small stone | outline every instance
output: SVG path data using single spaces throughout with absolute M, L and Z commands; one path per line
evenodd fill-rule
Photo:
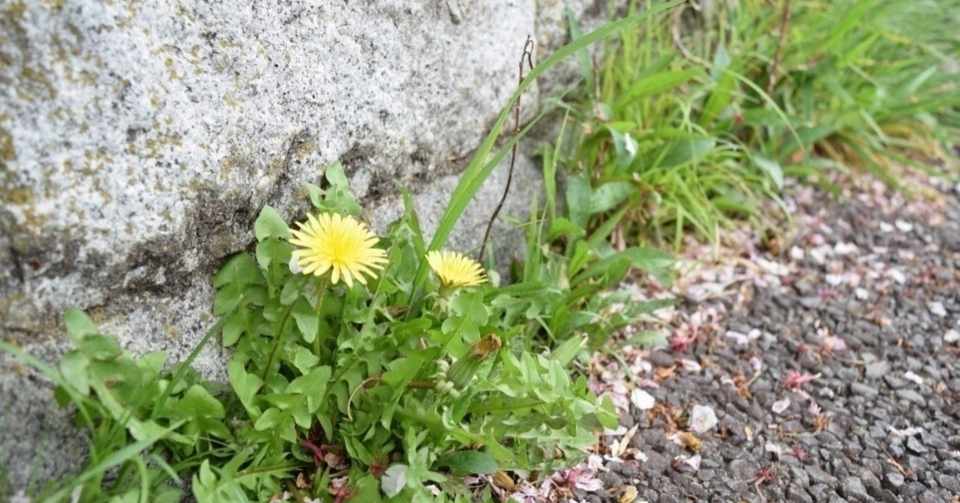
M 920 474 L 926 470 L 928 466 L 928 463 L 922 457 L 918 456 L 908 456 L 906 466 L 912 470 L 915 474 Z
M 639 410 L 648 410 L 653 408 L 655 404 L 655 398 L 645 391 L 640 389 L 634 389 L 631 393 L 631 403 Z
M 690 427 L 694 432 L 702 434 L 707 432 L 715 428 L 718 422 L 718 419 L 714 410 L 712 407 L 699 405 L 695 405 L 692 410 L 690 417 Z
M 913 436 L 906 439 L 906 448 L 912 452 L 916 454 L 924 454 L 928 452 L 928 450 L 917 437 Z
M 907 381 L 888 373 L 889 374 L 884 375 L 883 379 L 888 386 L 893 389 L 899 389 L 907 385 Z
M 895 268 L 891 268 L 891 269 L 887 271 L 887 276 L 894 280 L 898 284 L 904 284 L 907 279 L 903 272 Z
M 937 301 L 928 303 L 928 308 L 932 314 L 936 316 L 941 318 L 946 317 L 947 313 L 942 303 Z
M 602 472 L 596 477 L 603 482 L 604 486 L 609 488 L 621 486 L 623 484 L 623 480 L 617 473 L 609 472 Z
M 809 476 L 803 468 L 799 466 L 791 466 L 789 468 L 792 480 L 797 484 L 802 487 L 809 485 Z
M 888 362 L 883 360 L 880 360 L 875 362 L 868 364 L 865 369 L 865 377 L 872 379 L 876 379 L 881 378 L 889 372 L 890 366 Z
M 926 401 L 919 393 L 914 390 L 910 389 L 897 389 L 897 394 L 900 398 L 919 405 L 924 405 Z
M 791 402 L 788 397 L 777 401 L 772 404 L 771 410 L 777 414 L 781 414 L 789 407 Z
M 836 479 L 831 475 L 826 472 L 817 466 L 811 465 L 806 467 L 806 471 L 812 483 L 832 484 Z
M 944 474 L 938 476 L 937 480 L 941 487 L 945 489 L 954 494 L 960 495 L 960 481 L 957 477 Z
M 960 341 L 960 331 L 955 330 L 952 329 L 945 332 L 943 339 L 945 341 L 943 342 L 951 344 Z
M 849 498 L 865 501 L 871 500 L 865 487 L 862 482 L 858 477 L 847 477 L 843 483 L 842 489 L 845 496 L 849 499 Z
M 960 474 L 960 461 L 950 459 L 943 461 L 939 469 L 944 473 L 952 475 L 956 475 Z
M 886 486 L 894 489 L 899 489 L 904 485 L 905 481 L 904 476 L 900 472 L 894 471 L 887 471 L 884 477 L 884 481 Z
M 896 228 L 902 232 L 907 233 L 911 232 L 913 229 L 913 225 L 910 223 L 903 220 L 898 219 L 895 223 Z
M 821 502 L 828 501 L 829 495 L 832 491 L 824 484 L 816 484 L 808 488 L 808 492 L 816 502 Z
M 648 360 L 654 365 L 660 367 L 671 367 L 674 363 L 674 358 L 669 354 L 664 351 L 658 351 L 654 351 L 648 356 Z
M 728 470 L 733 477 L 738 480 L 749 480 L 756 474 L 756 468 L 753 463 L 745 459 L 739 458 L 732 461 L 728 466 Z
M 803 488 L 795 484 L 791 484 L 787 489 L 787 500 L 796 503 L 813 503 L 813 500 L 808 492 Z
M 924 381 L 922 377 L 911 371 L 909 371 L 904 374 L 904 378 L 918 385 L 923 385 Z
M 868 470 L 862 470 L 860 474 L 861 481 L 862 481 L 864 486 L 867 488 L 867 492 L 872 494 L 877 492 L 881 490 L 881 483 L 875 474 Z
M 885 489 L 880 492 L 878 496 L 878 500 L 884 503 L 901 503 L 902 500 L 892 491 L 888 489 Z
M 852 393 L 868 397 L 874 397 L 878 395 L 879 391 L 875 388 L 871 387 L 859 382 L 854 382 L 850 384 L 850 389 Z
M 651 450 L 647 455 L 648 459 L 641 467 L 648 473 L 655 474 L 663 474 L 671 465 L 670 460 L 661 454 Z

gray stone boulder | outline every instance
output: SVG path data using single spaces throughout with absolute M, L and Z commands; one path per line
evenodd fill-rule
M 411 189 L 428 230 L 436 223 L 460 172 L 514 88 L 517 59 L 527 34 L 537 38 L 541 56 L 567 41 L 563 0 L 472 2 L 462 0 L 294 2 L 50 1 L 13 0 L 0 5 L 0 336 L 51 362 L 64 350 L 60 314 L 68 307 L 81 307 L 128 348 L 138 351 L 164 349 L 173 360 L 182 359 L 212 323 L 210 276 L 224 258 L 252 243 L 252 223 L 262 205 L 270 204 L 290 219 L 306 209 L 301 184 L 318 181 L 326 164 L 341 161 L 374 226 L 381 228 L 400 212 L 399 188 Z M 66 473 L 81 459 L 85 443 L 50 399 L 49 385 L 33 373 L 0 355 L 0 474 L 14 489 Z M 451 245 L 466 252 L 474 249 L 505 182 L 505 166 L 501 166 L 464 217 Z M 505 216 L 522 214 L 539 188 L 537 165 L 523 155 Z M 523 98 L 531 110 L 541 95 L 570 82 L 577 66 L 570 64 Z M 195 364 L 208 377 L 222 378 L 224 355 L 212 344 Z M 604 16 L 606 2 L 571 2 L 575 12 L 589 26 Z M 501 217 L 496 236 L 508 236 L 511 226 Z

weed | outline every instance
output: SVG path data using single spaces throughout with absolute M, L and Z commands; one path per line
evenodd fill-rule
M 691 4 L 674 11 L 670 23 L 652 24 L 623 32 L 615 43 L 610 43 L 599 67 L 582 63 L 584 88 L 567 107 L 576 127 L 570 128 L 558 161 L 580 200 L 593 202 L 588 211 L 574 216 L 589 230 L 615 218 L 616 235 L 629 242 L 679 243 L 687 230 L 709 241 L 722 240 L 721 230 L 734 218 L 746 218 L 761 228 L 772 224 L 766 201 L 777 203 L 786 175 L 819 177 L 825 168 L 862 167 L 896 185 L 896 165 L 939 156 L 957 132 L 960 95 L 956 83 L 958 39 L 953 35 L 957 19 L 957 2 L 783 0 L 776 5 L 761 1 L 713 2 L 697 7 Z

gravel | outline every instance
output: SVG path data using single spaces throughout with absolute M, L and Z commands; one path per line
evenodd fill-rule
M 781 256 L 753 251 L 752 262 L 767 261 L 790 272 L 778 275 L 738 269 L 751 279 L 738 288 L 740 293 L 715 300 L 718 326 L 701 330 L 696 343 L 682 350 L 657 350 L 646 355 L 653 368 L 675 367 L 674 373 L 658 381 L 650 393 L 658 398 L 655 410 L 633 410 L 629 423 L 640 426 L 634 444 L 648 458 L 623 482 L 637 487 L 640 501 L 779 501 L 802 502 L 862 501 L 951 502 L 960 489 L 960 350 L 951 331 L 960 330 L 960 205 L 957 196 L 941 191 L 945 203 L 936 207 L 940 219 L 928 207 L 873 189 L 846 195 L 838 202 L 813 189 L 807 200 L 797 200 L 798 231 L 792 242 L 797 251 L 784 250 Z M 689 422 L 696 405 L 698 417 L 708 406 L 719 418 L 716 427 L 697 434 L 702 462 L 698 471 L 677 471 L 675 457 L 685 454 L 682 447 L 667 439 L 675 431 L 693 431 Z M 789 388 L 786 383 L 791 371 L 811 378 Z M 704 311 L 704 302 L 678 305 L 687 313 Z M 676 411 L 671 421 L 656 411 L 662 407 Z M 680 361 L 693 360 L 701 367 L 689 372 Z M 731 338 L 726 333 L 751 334 L 760 336 Z M 609 490 L 604 501 L 616 501 L 616 492 Z

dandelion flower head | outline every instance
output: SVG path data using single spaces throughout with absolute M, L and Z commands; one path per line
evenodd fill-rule
M 341 278 L 348 286 L 352 288 L 354 280 L 365 285 L 367 277 L 376 278 L 376 271 L 381 270 L 387 261 L 385 251 L 375 247 L 379 240 L 365 225 L 354 218 L 333 213 L 323 213 L 316 216 L 308 215 L 306 222 L 298 222 L 299 230 L 292 230 L 291 242 L 296 248 L 293 255 L 303 273 L 321 276 L 329 271 L 331 284 L 336 284 Z
M 479 285 L 486 281 L 485 273 L 479 263 L 459 253 L 451 251 L 432 251 L 427 254 L 427 260 L 430 266 L 440 279 L 443 285 L 455 287 Z

